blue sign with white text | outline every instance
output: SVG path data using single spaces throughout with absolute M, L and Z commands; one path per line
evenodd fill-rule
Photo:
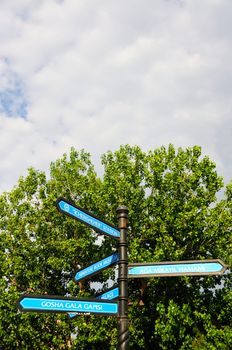
M 225 267 L 222 262 L 218 259 L 219 260 L 215 260 L 209 261 L 209 260 L 174 262 L 157 263 L 131 264 L 128 267 L 128 278 L 139 277 L 148 277 L 157 276 L 155 277 L 164 276 L 175 276 L 198 275 L 214 275 L 221 274 L 225 271 Z
M 110 290 L 96 297 L 96 299 L 111 300 L 117 298 L 119 295 L 119 288 L 117 287 L 115 288 Z
M 25 295 L 19 300 L 18 305 L 21 311 L 26 312 L 50 312 L 54 313 L 67 312 L 72 312 L 84 314 L 92 314 L 113 315 L 117 315 L 118 311 L 118 304 L 113 302 L 105 301 L 100 301 L 84 299 L 55 297 L 51 296 L 41 296 Z
M 89 276 L 91 276 L 108 267 L 112 265 L 117 263 L 119 259 L 119 255 L 118 253 L 114 253 L 114 254 L 95 263 L 85 268 L 78 271 L 75 276 L 75 279 L 77 282 L 80 281 Z
M 62 198 L 57 199 L 57 206 L 60 211 L 86 224 L 91 227 L 98 232 L 102 233 L 107 235 L 118 239 L 120 237 L 120 233 L 119 229 L 118 229 L 112 225 L 104 221 L 97 218 L 97 217 L 90 213 L 78 207 L 73 205 L 73 204 Z
M 108 300 L 112 300 L 118 297 L 119 295 L 119 288 L 115 288 L 113 289 L 112 289 L 96 297 L 96 299 Z M 75 313 L 70 313 L 67 315 L 71 318 L 75 317 L 78 315 Z

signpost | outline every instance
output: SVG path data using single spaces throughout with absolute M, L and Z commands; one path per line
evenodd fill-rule
M 23 312 L 62 313 L 72 312 L 84 314 L 93 314 L 104 315 L 111 316 L 109 315 L 118 316 L 118 302 L 102 301 L 96 301 L 96 299 L 91 299 L 66 297 L 43 295 L 33 295 L 24 295 L 19 299 L 18 304 L 19 309 Z
M 118 253 L 114 253 L 113 255 L 109 256 L 108 257 L 93 264 L 87 267 L 80 270 L 76 273 L 75 278 L 76 282 L 78 282 L 99 272 L 105 269 L 106 268 L 111 266 L 117 263 L 119 259 L 119 257 Z
M 98 232 L 118 240 L 118 252 L 107 257 L 78 271 L 75 276 L 76 283 L 99 272 L 108 267 L 117 263 L 119 268 L 118 276 L 118 288 L 114 288 L 100 295 L 93 299 L 40 295 L 24 295 L 19 299 L 18 304 L 19 309 L 23 312 L 40 312 L 67 313 L 72 318 L 79 314 L 92 314 L 110 316 L 118 316 L 118 350 L 129 350 L 129 331 L 128 308 L 128 278 L 164 277 L 181 276 L 192 276 L 219 275 L 224 273 L 226 269 L 225 265 L 220 259 L 204 260 L 176 261 L 164 262 L 138 263 L 128 264 L 127 243 L 128 208 L 124 206 L 120 206 L 117 210 L 118 224 L 118 228 L 98 218 L 94 215 L 85 210 L 62 198 L 58 198 L 56 203 L 58 210 L 63 213 L 89 226 L 97 232 Z M 118 302 L 111 302 L 114 298 L 118 298 Z
M 148 263 L 139 263 L 129 264 L 128 271 L 128 278 L 157 277 L 161 277 L 184 276 L 191 276 L 214 275 L 219 275 L 225 272 L 226 267 L 222 261 L 218 259 L 213 260 L 203 260 L 181 261 L 168 262 Z
M 78 221 L 82 222 L 91 227 L 96 231 L 114 238 L 119 239 L 120 235 L 120 232 L 117 227 L 114 226 L 110 224 L 105 221 L 101 220 L 94 215 L 83 209 L 62 198 L 58 198 L 57 201 L 57 207 L 59 211 L 66 214 L 73 218 L 78 220 Z

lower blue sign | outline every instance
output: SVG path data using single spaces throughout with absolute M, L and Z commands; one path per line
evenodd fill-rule
M 44 312 L 61 313 L 71 312 L 86 314 L 113 315 L 117 315 L 118 311 L 118 304 L 108 301 L 99 301 L 88 299 L 83 299 L 47 296 L 41 296 L 25 295 L 20 298 L 18 303 L 19 309 L 24 312 Z
M 168 262 L 158 263 L 154 263 L 130 264 L 128 267 L 128 278 L 139 277 L 157 277 L 162 276 L 160 277 L 183 276 L 190 275 L 194 276 L 201 275 L 215 275 L 224 273 L 225 269 L 226 268 L 224 264 L 221 260 L 217 259 L 218 260 L 208 260 L 190 261 Z
M 115 288 L 111 289 L 104 293 L 97 296 L 96 299 L 108 300 L 112 300 L 118 297 L 119 295 L 119 288 Z M 71 318 L 73 318 L 77 316 L 77 314 L 75 313 L 68 313 L 68 316 Z
M 75 278 L 76 282 L 80 281 L 87 277 L 91 276 L 108 267 L 118 262 L 119 258 L 119 254 L 118 253 L 114 253 L 114 254 L 87 267 L 78 271 L 75 276 Z
M 119 295 L 119 289 L 118 287 L 116 288 L 109 290 L 106 292 L 97 296 L 96 299 L 111 300 L 117 298 Z

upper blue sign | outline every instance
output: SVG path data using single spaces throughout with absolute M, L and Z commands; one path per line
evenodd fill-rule
M 97 218 L 97 217 L 90 213 L 78 207 L 73 205 L 73 204 L 62 198 L 58 198 L 60 199 L 57 199 L 57 206 L 60 211 L 86 224 L 91 227 L 96 231 L 107 235 L 114 238 L 119 239 L 120 235 L 120 232 L 118 228 L 104 221 Z
M 75 279 L 77 282 L 82 280 L 97 273 L 102 270 L 118 262 L 119 258 L 119 257 L 118 253 L 114 253 L 114 254 L 87 267 L 78 271 L 75 276 Z
M 128 278 L 143 277 L 158 277 L 184 276 L 188 275 L 192 276 L 203 275 L 215 275 L 224 273 L 225 269 L 223 262 L 218 259 L 216 260 L 210 260 L 188 261 L 171 262 L 155 263 L 129 264 L 128 269 Z
M 61 313 L 72 312 L 84 314 L 116 315 L 117 315 L 118 311 L 118 304 L 108 301 L 99 301 L 88 299 L 81 299 L 65 297 L 41 296 L 28 295 L 24 295 L 19 299 L 18 305 L 21 311 L 28 312 L 44 312 Z

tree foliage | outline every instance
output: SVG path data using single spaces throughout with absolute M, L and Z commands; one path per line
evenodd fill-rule
M 114 239 L 99 237 L 94 231 L 82 224 L 59 213 L 55 206 L 56 199 L 61 196 L 92 212 L 99 217 L 117 225 L 116 209 L 121 203 L 129 208 L 129 230 L 128 237 L 130 262 L 154 262 L 221 258 L 229 267 L 223 276 L 203 277 L 185 277 L 134 279 L 129 281 L 129 295 L 130 343 L 131 349 L 175 349 L 228 350 L 232 348 L 232 286 L 230 269 L 232 262 L 231 224 L 232 220 L 232 184 L 227 185 L 224 195 L 217 196 L 223 187 L 222 178 L 218 176 L 215 164 L 207 157 L 202 156 L 201 148 L 197 146 L 176 150 L 172 144 L 146 153 L 139 148 L 127 145 L 114 152 L 108 152 L 101 157 L 104 170 L 102 178 L 97 176 L 89 154 L 72 148 L 70 152 L 51 164 L 49 179 L 43 172 L 30 168 L 26 177 L 21 177 L 13 190 L 0 196 L 0 292 L 0 348 L 5 350 L 16 349 L 116 349 L 117 339 L 117 319 L 108 317 L 82 316 L 69 320 L 66 315 L 54 314 L 18 313 L 16 302 L 23 293 L 83 296 L 94 296 L 97 288 L 102 291 L 108 290 L 109 279 L 116 281 L 115 269 L 109 269 L 77 284 L 72 281 L 76 271 L 109 255 L 118 248 Z

